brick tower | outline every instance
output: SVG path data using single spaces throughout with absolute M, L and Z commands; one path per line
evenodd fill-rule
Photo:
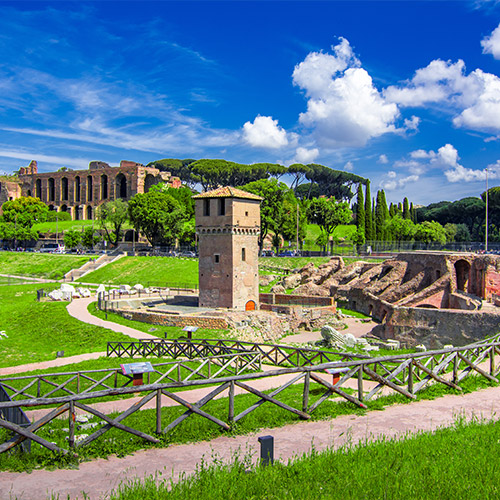
M 242 310 L 258 309 L 259 301 L 258 254 L 258 237 L 260 233 L 260 209 L 261 197 L 232 187 L 224 187 L 194 196 L 195 206 L 196 233 L 198 237 L 199 259 L 199 307 L 221 307 Z

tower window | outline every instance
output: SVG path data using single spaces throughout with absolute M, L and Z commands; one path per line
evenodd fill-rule
M 246 249 L 244 248 L 243 247 L 241 253 L 242 257 L 242 261 L 246 261 Z
M 204 204 L 204 207 L 203 212 L 204 216 L 210 216 L 210 199 L 205 199 L 203 200 Z
M 217 265 L 220 261 L 220 254 L 214 254 L 214 261 Z
M 225 198 L 221 198 L 220 200 L 219 198 L 219 214 L 220 216 L 224 216 L 225 214 Z

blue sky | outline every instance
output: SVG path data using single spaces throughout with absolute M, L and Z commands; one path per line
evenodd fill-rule
M 478 195 L 484 190 L 487 168 L 490 185 L 500 185 L 500 3 L 496 0 L 472 1 L 370 1 L 277 1 L 202 1 L 0 2 L 0 172 L 10 173 L 36 158 L 41 172 L 62 168 L 87 168 L 89 160 L 102 160 L 116 166 L 122 158 L 143 163 L 162 158 L 222 158 L 237 162 L 319 163 L 371 178 L 372 192 L 384 187 L 389 202 L 408 196 L 417 205 Z

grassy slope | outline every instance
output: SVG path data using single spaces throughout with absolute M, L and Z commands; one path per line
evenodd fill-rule
M 0 348 L 2 352 L 0 359 L 0 367 L 10 366 L 47 360 L 54 359 L 57 351 L 64 350 L 66 356 L 106 350 L 106 342 L 112 340 L 131 340 L 128 336 L 100 327 L 85 324 L 70 316 L 65 309 L 67 304 L 63 302 L 47 302 L 37 303 L 36 298 L 36 291 L 41 285 L 0 286 L 0 329 L 6 332 L 8 338 L 0 341 Z
M 0 254 L 0 272 L 3 274 L 10 274 L 26 276 L 45 277 L 52 279 L 60 279 L 66 273 L 72 269 L 81 267 L 89 258 L 73 255 L 60 255 L 32 253 L 14 252 L 6 252 L 2 251 Z
M 126 500 L 138 498 L 179 500 L 196 498 L 213 499 L 282 499 L 297 500 L 342 498 L 347 499 L 469 499 L 498 498 L 500 493 L 498 464 L 490 458 L 497 453 L 500 422 L 465 424 L 457 420 L 455 426 L 398 440 L 380 440 L 343 449 L 305 456 L 288 465 L 278 464 L 272 467 L 251 467 L 245 457 L 236 458 L 230 466 L 218 464 L 210 468 L 202 468 L 192 477 L 168 487 L 164 481 L 159 484 L 149 477 L 144 485 L 136 483 L 130 487 L 120 486 L 121 491 L 110 496 L 112 500 Z
M 94 221 L 90 220 L 85 220 L 75 221 L 67 220 L 69 221 L 48 222 L 40 223 L 33 226 L 34 229 L 38 231 L 42 234 L 47 233 L 54 233 L 58 232 L 60 235 L 64 232 L 68 230 L 81 230 L 88 226 L 92 226 Z
M 89 274 L 82 278 L 82 281 L 98 283 L 127 284 L 133 285 L 139 283 L 146 285 L 151 285 L 162 286 L 176 284 L 186 284 L 197 285 L 198 281 L 198 263 L 197 259 L 187 258 L 165 257 L 125 257 L 121 259 Z

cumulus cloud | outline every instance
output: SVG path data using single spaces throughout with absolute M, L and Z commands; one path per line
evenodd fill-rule
M 410 119 L 405 119 L 404 122 L 404 126 L 406 130 L 416 132 L 421 121 L 419 117 L 413 115 Z
M 351 161 L 347 161 L 343 168 L 346 171 L 350 172 L 354 170 L 354 165 Z
M 288 140 L 286 131 L 278 125 L 278 121 L 269 116 L 262 116 L 258 115 L 255 119 L 253 123 L 247 121 L 243 126 L 243 138 L 246 143 L 253 147 L 272 149 L 277 149 L 288 145 L 289 141 Z
M 393 191 L 405 187 L 407 184 L 416 182 L 420 179 L 418 175 L 413 175 L 403 176 L 399 175 L 394 171 L 388 171 L 385 176 L 379 184 L 382 189 L 389 191 Z
M 389 161 L 386 155 L 385 154 L 381 154 L 378 159 L 378 163 L 385 164 L 387 164 Z
M 500 131 L 500 78 L 496 75 L 484 72 L 480 68 L 466 75 L 465 63 L 461 59 L 454 63 L 450 61 L 434 60 L 427 66 L 416 71 L 412 79 L 399 86 L 390 86 L 384 90 L 384 96 L 389 102 L 393 102 L 402 107 L 415 107 L 424 106 L 434 103 L 447 108 L 455 115 L 452 119 L 454 126 L 483 131 Z
M 492 54 L 495 59 L 500 59 L 500 23 L 499 26 L 492 32 L 490 36 L 486 37 L 481 41 L 481 45 L 483 48 L 483 54 Z
M 292 163 L 298 163 L 305 164 L 312 163 L 319 155 L 319 149 L 317 148 L 308 149 L 303 147 L 298 147 L 294 158 Z
M 293 83 L 304 90 L 308 99 L 306 112 L 301 114 L 299 119 L 302 124 L 313 129 L 315 137 L 319 144 L 327 147 L 350 146 L 363 146 L 369 139 L 397 130 L 394 123 L 400 114 L 396 104 L 387 102 L 374 85 L 371 77 L 366 70 L 360 67 L 360 63 L 346 39 L 341 38 L 339 44 L 332 48 L 333 54 L 315 52 L 308 54 L 304 61 L 296 66 L 293 73 Z

